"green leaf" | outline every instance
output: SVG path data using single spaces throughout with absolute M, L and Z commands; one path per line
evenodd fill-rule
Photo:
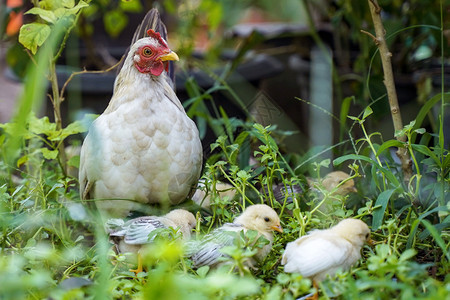
M 276 278 L 278 283 L 283 284 L 281 285 L 287 284 L 290 280 L 290 276 L 288 274 L 284 273 L 279 273 L 281 274 L 278 274 Z
M 219 107 L 219 110 L 222 118 L 223 124 L 225 127 L 226 132 L 229 138 L 231 143 L 234 143 L 233 130 L 231 123 L 228 117 L 228 116 L 223 108 L 224 107 Z
M 376 154 L 377 157 L 385 150 L 391 147 L 396 147 L 401 148 L 405 145 L 403 143 L 397 140 L 391 140 L 384 142 L 379 148 Z
M 242 179 L 247 180 L 252 177 L 245 171 L 244 170 L 240 170 L 237 174 L 238 177 Z
M 56 130 L 56 124 L 49 121 L 48 117 L 39 118 L 41 119 L 36 118 L 34 114 L 31 114 L 28 121 L 29 127 L 29 131 L 35 134 L 43 134 L 49 136 L 50 136 L 56 132 L 58 135 L 59 131 Z
M 78 155 L 74 155 L 76 156 L 71 157 L 67 162 L 68 165 L 76 168 L 79 168 L 80 162 L 80 156 Z
M 50 23 L 55 23 L 57 20 L 57 18 L 53 12 L 48 10 L 45 10 L 41 8 L 37 7 L 33 7 L 24 14 L 32 14 L 37 15 L 44 20 Z
M 330 164 L 330 159 L 325 159 L 321 161 L 318 164 L 318 166 L 326 168 L 328 168 Z
M 52 11 L 53 11 L 59 8 L 62 8 L 64 2 L 60 0 L 43 0 L 39 2 L 40 7 L 47 10 Z
M 442 211 L 446 211 L 449 209 L 445 206 L 439 206 L 425 213 L 424 213 L 417 219 L 412 222 L 411 228 L 410 232 L 409 237 L 406 244 L 406 249 L 408 249 L 412 247 L 413 240 L 415 236 L 419 222 L 423 219 L 432 214 L 438 212 Z
M 119 3 L 119 7 L 124 11 L 137 13 L 142 11 L 143 8 L 141 2 L 138 0 L 134 0 L 130 1 L 122 1 Z
M 373 113 L 373 111 L 369 105 L 365 110 L 363 116 L 362 120 L 363 119 L 364 120 Z
M 401 255 L 399 259 L 400 263 L 402 261 L 406 261 L 413 257 L 417 254 L 417 251 L 414 249 L 408 249 L 404 251 Z
M 29 157 L 28 155 L 25 155 L 23 156 L 18 159 L 16 164 L 18 168 L 19 168 L 28 161 Z
M 378 229 L 381 225 L 383 221 L 385 211 L 390 198 L 395 191 L 395 189 L 391 189 L 389 190 L 383 191 L 378 197 L 376 201 L 374 206 L 382 205 L 381 206 L 381 207 L 374 209 L 373 213 L 372 230 L 374 231 Z
M 87 130 L 85 123 L 86 122 L 80 121 L 76 121 L 70 124 L 65 128 L 60 131 L 54 131 L 48 135 L 49 140 L 56 141 L 64 140 L 66 138 L 71 135 L 77 134 L 79 133 L 86 132 Z
M 75 0 L 61 0 L 63 6 L 67 8 L 73 8 L 75 4 Z M 80 2 L 82 2 L 81 0 Z
M 40 150 L 43 155 L 45 159 L 50 159 L 48 160 L 56 159 L 58 155 L 58 150 L 50 150 L 46 148 L 41 148 Z
M 435 154 L 431 149 L 424 145 L 412 144 L 411 146 L 414 150 L 419 152 L 433 159 L 434 162 L 439 166 L 441 165 L 441 161 L 440 160 Z
M 126 26 L 128 22 L 128 18 L 122 11 L 118 10 L 112 10 L 107 12 L 106 12 L 103 18 L 105 29 L 108 34 L 113 37 L 117 37 L 122 31 Z
M 200 278 L 205 278 L 210 268 L 210 267 L 206 265 L 207 266 L 203 266 L 197 269 L 197 274 L 198 274 Z
M 41 102 L 44 97 L 47 86 L 46 81 L 47 79 L 45 75 L 47 71 L 51 56 L 57 45 L 60 45 L 61 38 L 66 28 L 63 22 L 58 21 L 55 25 L 47 43 L 45 43 L 36 56 L 36 64 L 29 64 L 27 71 L 27 78 L 23 91 L 24 91 L 17 104 L 17 108 L 15 116 L 13 118 L 14 124 L 13 126 L 15 135 L 8 139 L 2 149 L 3 158 L 9 165 L 14 165 L 19 152 L 20 146 L 23 142 L 23 134 L 26 133 L 26 126 L 30 112 L 35 107 L 40 107 Z M 48 26 L 46 27 L 50 30 Z M 22 31 L 24 27 L 20 30 Z
M 450 262 L 450 254 L 444 241 L 439 233 L 436 229 L 428 220 L 422 219 L 421 221 L 429 231 L 433 237 L 435 241 L 442 250 L 445 255 L 446 255 L 448 261 L 449 260 Z
M 214 2 L 216 1 L 212 1 L 210 6 L 209 4 L 208 15 L 208 20 L 209 26 L 211 31 L 215 31 L 221 23 L 221 22 L 223 18 L 223 12 L 222 5 L 219 3 Z
M 65 15 L 74 15 L 78 13 L 79 11 L 80 10 L 85 7 L 89 7 L 89 3 L 88 5 L 85 1 L 81 0 L 77 5 L 71 8 L 67 9 L 66 10 Z
M 345 161 L 350 160 L 362 160 L 367 162 L 371 164 L 375 164 L 377 163 L 370 158 L 366 156 L 354 154 L 348 154 L 350 155 L 345 155 L 337 158 L 333 161 L 333 165 L 337 166 L 338 165 L 339 165 Z
M 362 121 L 357 117 L 351 116 L 347 116 L 349 119 L 359 122 Z
M 432 108 L 442 99 L 447 102 L 450 98 L 450 93 L 446 93 L 442 94 L 441 93 L 434 96 L 426 102 L 420 110 L 415 119 L 415 125 L 413 129 L 414 130 L 415 130 L 421 127 L 424 119 L 425 119 Z M 413 134 L 411 139 L 411 143 L 414 143 L 416 138 L 417 134 Z
M 425 128 L 418 128 L 420 129 L 415 129 L 414 132 L 418 134 L 423 134 L 427 131 L 426 130 Z
M 393 185 L 395 187 L 400 188 L 401 186 L 400 182 L 399 182 L 398 178 L 396 178 L 394 174 L 387 169 L 381 166 L 376 162 L 370 158 L 362 155 L 353 154 L 349 154 L 341 157 L 336 158 L 333 162 L 333 165 L 336 166 L 342 163 L 347 160 L 360 160 L 365 161 L 369 163 L 375 167 L 384 174 Z
M 33 55 L 37 53 L 37 48 L 41 46 L 46 40 L 49 36 L 51 32 L 50 26 L 46 24 L 32 23 L 23 25 L 20 29 L 19 38 L 19 42 L 25 47 L 31 51 Z

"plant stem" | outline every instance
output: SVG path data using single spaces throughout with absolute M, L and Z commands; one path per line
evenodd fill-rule
M 61 102 L 58 85 L 57 78 L 55 63 L 52 59 L 49 64 L 50 72 L 50 79 L 52 90 L 52 95 L 51 100 L 53 105 L 55 122 L 56 126 L 56 130 L 62 130 L 62 121 L 61 112 L 60 108 Z M 64 144 L 60 143 L 58 147 L 59 155 L 59 162 L 64 174 L 66 174 L 66 157 L 65 153 Z
M 365 129 L 363 122 L 360 122 L 361 127 L 367 143 L 368 143 L 376 159 L 379 166 L 382 167 L 382 164 L 378 156 L 377 157 L 377 152 L 374 147 Z M 386 180 L 385 175 L 382 171 L 381 173 L 383 178 L 383 184 L 385 191 L 386 189 Z
M 379 50 L 384 74 L 384 84 L 386 88 L 395 132 L 399 132 L 403 129 L 403 125 L 400 112 L 395 85 L 391 61 L 392 53 L 390 52 L 385 39 L 385 30 L 381 18 L 381 9 L 376 0 L 368 0 L 370 11 L 374 25 L 376 35 L 374 40 Z M 404 177 L 404 182 L 409 183 L 409 181 L 412 176 L 412 167 L 410 158 L 407 149 L 403 147 L 398 149 L 396 153 L 399 158 L 400 158 Z M 397 141 L 406 142 L 406 134 L 396 135 Z M 369 35 L 373 38 L 375 36 Z

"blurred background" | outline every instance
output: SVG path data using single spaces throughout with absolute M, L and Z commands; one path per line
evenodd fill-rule
M 227 118 L 232 131 L 238 131 L 244 121 L 258 122 L 264 125 L 276 125 L 275 133 L 281 149 L 293 160 L 304 160 L 308 157 L 332 158 L 351 149 L 350 137 L 359 138 L 358 129 L 347 116 L 357 116 L 370 104 L 374 113 L 366 125 L 369 132 L 378 131 L 387 139 L 394 135 L 389 106 L 385 93 L 381 64 L 373 40 L 359 30 L 374 32 L 367 1 L 353 0 L 221 0 L 154 1 L 138 0 L 92 0 L 83 11 L 57 65 L 59 87 L 62 87 L 72 72 L 83 70 L 105 70 L 116 64 L 130 44 L 134 31 L 147 11 L 153 7 L 158 8 L 168 29 L 168 41 L 171 48 L 178 53 L 181 60 L 176 63 L 176 93 L 198 125 L 206 153 L 217 137 L 227 130 L 217 124 L 217 120 Z M 418 0 L 402 1 L 380 0 L 389 46 L 393 54 L 392 61 L 404 126 L 413 120 L 426 100 L 441 91 L 440 1 Z M 14 111 L 15 102 L 21 91 L 21 83 L 31 56 L 17 40 L 20 24 L 35 20 L 35 16 L 22 13 L 32 7 L 31 1 L 10 0 L 2 4 L 0 28 L 2 43 L 0 50 L 0 123 L 9 121 Z M 87 73 L 74 77 L 67 86 L 67 95 L 62 107 L 64 125 L 68 124 L 88 113 L 100 114 L 106 107 L 111 96 L 116 70 L 105 73 Z M 429 114 L 424 125 L 435 133 L 438 122 L 434 114 Z M 51 102 L 46 100 L 40 112 L 52 117 L 53 111 Z M 449 31 L 445 32 L 444 57 L 449 57 Z M 450 20 L 446 14 L 444 28 L 449 28 Z M 444 11 L 449 12 L 449 1 L 445 1 Z M 449 72 L 446 58 L 445 73 Z

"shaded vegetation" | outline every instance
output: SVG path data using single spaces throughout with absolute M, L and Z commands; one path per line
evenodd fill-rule
M 313 229 L 330 227 L 341 219 L 350 217 L 363 219 L 371 228 L 375 247 L 364 246 L 362 261 L 348 272 L 338 273 L 335 279 L 325 281 L 320 285 L 322 298 L 355 299 L 446 299 L 449 293 L 450 157 L 444 141 L 444 109 L 448 106 L 450 94 L 443 89 L 436 96 L 426 95 L 426 101 L 413 122 L 403 127 L 406 143 L 384 136 L 368 124 L 374 116 L 373 102 L 365 103 L 358 116 L 349 116 L 350 127 L 342 126 L 343 132 L 349 137 L 348 148 L 341 151 L 334 160 L 319 160 L 320 153 L 283 153 L 278 144 L 290 133 L 253 122 L 250 115 L 246 122 L 229 115 L 220 107 L 215 115 L 203 110 L 205 102 L 212 100 L 211 90 L 203 91 L 193 80 L 189 81 L 191 99 L 184 104 L 191 116 L 213 128 L 217 138 L 205 151 L 209 154 L 202 176 L 211 199 L 211 209 L 203 209 L 190 202 L 185 204 L 198 215 L 197 235 L 201 235 L 226 222 L 230 222 L 247 204 L 266 203 L 279 213 L 284 233 L 276 234 L 272 251 L 258 269 L 252 270 L 241 266 L 253 253 L 252 236 L 243 236 L 236 246 L 227 250 L 232 265 L 237 267 L 238 273 L 228 267 L 212 270 L 205 266 L 193 271 L 191 261 L 185 257 L 180 237 L 173 232 L 161 232 L 155 242 L 147 247 L 143 254 L 147 271 L 136 276 L 127 270 L 134 265 L 128 262 L 127 255 L 115 255 L 96 212 L 89 203 L 81 203 L 76 176 L 72 175 L 79 163 L 77 155 L 65 155 L 64 145 L 79 143 L 79 134 L 86 131 L 89 121 L 77 121 L 64 128 L 56 116 L 53 123 L 46 117 L 38 118 L 32 111 L 45 91 L 45 74 L 53 80 L 51 71 L 65 39 L 89 1 L 61 1 L 66 3 L 64 14 L 54 16 L 34 10 L 50 28 L 43 31 L 48 39 L 31 39 L 26 47 L 33 53 L 38 52 L 27 70 L 24 91 L 13 121 L 0 125 L 1 162 L 0 168 L 0 299 L 109 299 L 209 299 L 214 298 L 295 299 L 313 291 L 311 281 L 299 275 L 284 273 L 280 260 L 286 244 Z M 341 196 L 325 189 L 320 183 L 322 171 L 330 166 L 349 172 L 356 183 L 358 193 Z M 406 147 L 411 158 L 414 174 L 408 182 L 404 182 L 400 164 L 392 151 L 393 147 Z M 346 8 L 357 7 L 356 1 L 335 1 L 335 23 L 348 17 Z M 230 183 L 236 192 L 236 198 L 221 198 L 214 185 L 219 181 Z M 444 33 L 442 27 L 425 39 L 435 53 L 444 53 L 444 45 L 434 46 Z M 233 92 L 222 77 L 216 76 L 213 89 Z M 434 106 L 439 111 L 432 129 L 423 128 Z M 52 99 L 57 117 L 60 99 L 58 85 L 53 85 Z M 280 185 L 286 191 L 284 199 L 274 199 L 273 185 Z M 367 56 L 361 56 L 354 62 L 366 70 L 370 63 Z M 305 178 L 311 174 L 319 183 L 310 189 Z M 399 38 L 414 43 L 415 36 L 406 32 Z M 203 1 L 202 12 L 209 11 L 214 1 Z M 289 192 L 293 186 L 301 186 L 304 192 L 296 195 Z M 218 26 L 211 16 L 210 25 L 213 32 Z M 349 28 L 361 27 L 348 18 Z M 417 14 L 408 17 L 420 20 L 421 10 L 416 10 Z M 363 72 L 364 79 L 371 79 L 370 73 Z M 359 89 L 366 96 L 371 91 Z M 362 53 L 367 45 L 361 41 Z M 372 98 L 363 96 L 357 102 Z M 410 1 L 418 6 L 421 1 Z M 424 27 L 425 35 L 430 27 Z

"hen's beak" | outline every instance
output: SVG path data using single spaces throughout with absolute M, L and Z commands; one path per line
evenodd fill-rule
M 270 228 L 281 233 L 283 233 L 283 229 L 282 229 L 281 225 L 275 225 Z
M 178 61 L 179 59 L 178 55 L 175 52 L 171 51 L 170 52 L 159 57 L 160 60 L 163 61 Z

